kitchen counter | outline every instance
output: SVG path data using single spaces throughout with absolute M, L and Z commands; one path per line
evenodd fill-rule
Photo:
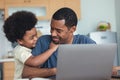
M 14 61 L 14 58 L 2 58 L 4 59 L 0 59 L 0 63 L 5 62 L 9 62 Z

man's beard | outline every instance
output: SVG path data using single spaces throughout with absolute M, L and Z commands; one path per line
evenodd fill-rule
M 60 41 L 54 41 L 53 38 L 56 38 L 60 40 L 58 37 L 54 37 L 53 35 L 52 40 L 52 42 L 55 44 L 60 44 Z
M 54 44 L 59 44 L 59 42 L 56 42 L 52 40 Z

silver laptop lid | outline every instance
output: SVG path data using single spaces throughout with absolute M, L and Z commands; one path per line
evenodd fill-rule
M 117 45 L 115 44 L 104 44 L 106 45 L 101 44 L 95 45 L 97 44 L 76 44 L 72 45 L 68 44 L 66 45 L 60 45 L 58 51 L 58 55 L 57 68 L 58 72 L 57 70 L 56 80 L 110 80 L 111 77 L 112 67 L 114 59 L 115 53 L 117 53 Z

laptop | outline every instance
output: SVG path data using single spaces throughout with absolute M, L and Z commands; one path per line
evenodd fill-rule
M 117 45 L 115 44 L 67 44 L 63 45 L 60 45 L 58 49 L 58 53 L 57 68 L 56 80 L 110 80 L 111 77 L 112 69 L 113 64 L 115 55 L 117 52 Z

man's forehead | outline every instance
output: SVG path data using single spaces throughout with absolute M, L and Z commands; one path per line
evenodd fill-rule
M 63 23 L 61 24 L 65 23 L 65 19 L 58 20 L 53 19 L 51 20 L 51 24 L 54 23 Z

